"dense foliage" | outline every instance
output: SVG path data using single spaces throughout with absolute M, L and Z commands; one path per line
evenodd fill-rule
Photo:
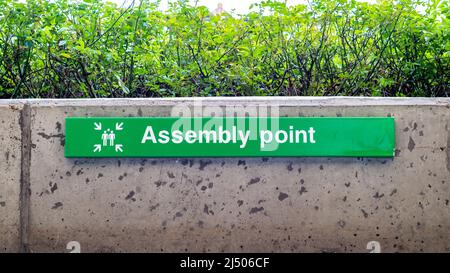
M 126 6 L 118 6 L 98 0 L 56 0 L 49 2 L 45 0 L 0 0 L 0 98 L 122 97 L 282 95 L 448 96 L 450 92 L 450 73 L 449 0 L 416 1 L 410 0 L 390 1 L 382 0 L 375 4 L 346 0 L 333 1 L 313 0 L 308 4 L 289 7 L 282 3 L 269 1 L 254 5 L 251 13 L 239 16 L 225 13 L 214 15 L 205 7 L 192 6 L 181 0 L 172 2 L 168 11 L 159 11 L 157 2 L 145 0 Z

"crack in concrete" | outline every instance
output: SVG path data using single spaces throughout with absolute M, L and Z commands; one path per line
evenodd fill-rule
M 447 154 L 447 169 L 450 173 L 450 119 L 449 117 L 448 124 L 446 125 L 447 133 L 447 152 L 446 150 Z
M 25 103 L 21 111 L 20 116 L 21 140 L 21 159 L 22 157 L 21 165 L 20 188 L 20 232 L 19 230 L 20 237 L 20 241 L 19 252 L 29 252 L 29 245 L 28 241 L 29 233 L 29 222 L 30 200 L 30 173 L 31 151 L 31 107 L 29 103 Z

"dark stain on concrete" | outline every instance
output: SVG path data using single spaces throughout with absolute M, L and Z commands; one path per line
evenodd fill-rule
M 196 186 L 197 186 L 202 183 L 203 179 L 204 178 L 200 178 L 200 179 L 196 181 Z
M 397 194 L 397 189 L 393 189 L 390 194 L 390 196 L 393 196 L 396 192 Z
M 395 149 L 395 156 L 397 156 L 395 157 L 400 156 L 401 150 L 399 149 Z
M 319 169 L 322 170 L 324 169 L 322 164 L 321 166 L 320 164 Z
M 409 131 L 409 127 L 407 127 L 403 129 L 403 132 L 408 132 Z
M 285 199 L 289 197 L 288 194 L 281 192 L 280 192 L 278 197 L 279 201 L 283 201 Z
M 382 198 L 384 195 L 385 194 L 379 194 L 379 192 L 375 192 L 377 193 L 373 196 L 373 198 L 378 199 Z
M 70 177 L 71 175 L 72 174 L 68 171 L 65 173 L 67 174 L 65 175 Z
M 414 149 L 415 145 L 415 144 L 414 140 L 410 137 L 409 136 L 408 149 L 411 153 Z
M 263 157 L 262 160 L 264 162 L 266 162 L 270 159 L 267 157 Z
M 349 182 L 345 183 L 344 182 L 345 187 L 350 187 L 351 183 Z
M 9 159 L 9 153 L 10 155 L 9 151 L 6 151 L 5 154 L 6 161 L 10 160 Z
M 211 160 L 207 160 L 207 161 L 200 160 L 199 164 L 200 162 L 199 170 L 203 171 L 207 165 L 211 164 L 212 162 Z
M 304 182 L 304 179 L 300 179 L 300 184 L 304 184 L 305 180 Z
M 302 185 L 299 191 L 299 194 L 302 195 L 302 194 L 307 192 L 306 188 L 303 186 Z
M 368 217 L 368 213 L 363 209 L 361 209 L 361 211 L 363 214 L 364 218 L 367 218 Z
M 256 178 L 252 178 L 248 183 L 248 185 L 250 185 L 260 182 L 260 178 L 258 177 L 254 177 Z
M 291 161 L 287 166 L 287 170 L 290 171 L 294 170 L 293 169 L 293 164 Z
M 412 131 L 416 130 L 417 128 L 417 124 L 418 123 L 414 122 Z
M 56 209 L 61 208 L 63 207 L 63 203 L 61 202 L 56 202 L 52 207 L 52 209 Z
M 51 186 L 50 190 L 52 194 L 58 189 L 57 183 L 53 183 L 55 184 L 50 184 Z
M 422 130 L 420 131 L 419 132 L 419 136 L 424 136 L 424 134 Z
M 187 159 L 183 159 L 179 162 L 183 165 L 186 166 L 189 162 L 189 160 Z
M 59 133 L 61 130 L 61 123 L 60 122 L 56 122 L 56 128 Z
M 82 174 L 83 174 L 83 173 L 82 169 L 81 169 L 77 171 L 76 175 L 78 176 Z
M 1 200 L 0 205 L 1 207 L 5 207 L 6 206 L 6 202 L 2 201 Z
M 39 197 L 42 197 L 45 192 L 45 194 L 49 194 L 51 193 L 47 190 L 43 191 L 39 194 Z M 51 184 L 51 183 L 50 182 L 50 184 Z
M 172 179 L 175 178 L 175 174 L 174 176 L 173 172 L 168 171 L 167 173 L 168 177 Z
M 48 135 L 42 132 L 39 132 L 38 135 L 48 140 L 48 139 L 53 138 L 60 138 L 60 145 L 63 146 L 65 145 L 65 135 L 60 133 L 61 134 L 52 134 Z
M 144 169 L 144 167 L 140 167 L 139 170 L 139 172 L 142 172 Z
M 204 204 L 204 207 L 203 212 L 208 215 L 214 215 L 214 212 L 211 210 L 209 208 L 207 204 Z
M 104 177 L 103 176 L 103 174 L 102 173 L 98 173 L 97 179 L 98 178 Z
M 132 192 L 131 190 L 125 198 L 125 200 L 130 200 L 134 202 L 137 200 L 134 198 L 135 193 L 132 189 Z
M 339 219 L 338 224 L 341 228 L 344 228 L 346 224 L 346 222 L 342 220 L 340 220 Z
M 264 207 L 253 207 L 249 212 L 249 214 L 252 214 L 257 213 L 263 211 L 264 211 Z
M 137 115 L 140 117 L 142 117 L 143 113 L 141 109 L 142 108 L 138 108 Z
M 422 226 L 421 222 L 417 222 L 416 227 L 418 229 L 419 229 L 423 228 L 423 224 Z
M 183 213 L 181 212 L 177 212 L 174 216 L 174 218 L 172 219 L 174 219 L 178 217 L 182 217 L 183 215 Z
M 246 165 L 246 161 L 244 160 L 238 160 L 238 165 L 237 163 L 238 166 L 243 165 L 245 166 Z
M 238 200 L 237 203 L 238 203 L 238 207 L 242 206 L 243 202 L 243 200 Z
M 419 209 L 420 207 L 422 211 L 424 208 L 421 202 L 420 201 L 418 205 L 419 207 Z
M 159 180 L 153 183 L 158 187 L 166 185 L 168 183 L 165 181 Z

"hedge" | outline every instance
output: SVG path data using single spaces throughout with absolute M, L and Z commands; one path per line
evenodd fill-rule
M 393 1 L 383 0 L 373 4 L 349 0 L 330 1 L 324 0 L 311 0 L 308 5 L 287 6 L 282 2 L 266 1 L 252 6 L 252 12 L 242 15 L 225 13 L 213 15 L 206 7 L 189 5 L 187 1 L 171 1 L 168 10 L 160 11 L 158 2 L 142 0 L 133 2 L 128 6 L 120 6 L 99 0 L 72 1 L 68 0 L 29 0 L 25 2 L 14 0 L 1 0 L 0 5 L 0 98 L 163 97 L 186 96 L 298 96 L 333 96 L 337 95 L 360 96 L 448 96 L 450 92 L 450 73 L 449 0 L 413 1 L 409 0 Z

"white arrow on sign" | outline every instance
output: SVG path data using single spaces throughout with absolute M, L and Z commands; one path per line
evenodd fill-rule
M 116 127 L 115 125 L 116 129 L 116 131 L 124 130 L 123 129 L 122 125 L 123 127 L 123 122 L 119 123 L 116 123 Z
M 94 147 L 94 152 L 100 152 L 101 150 L 101 145 L 99 144 L 95 144 Z
M 103 124 L 99 123 L 94 122 L 94 127 L 95 125 L 94 130 L 101 130 L 102 129 L 102 125 Z
M 120 144 L 116 144 L 115 147 L 115 151 L 118 152 L 118 151 L 123 152 L 122 147 L 124 145 Z

